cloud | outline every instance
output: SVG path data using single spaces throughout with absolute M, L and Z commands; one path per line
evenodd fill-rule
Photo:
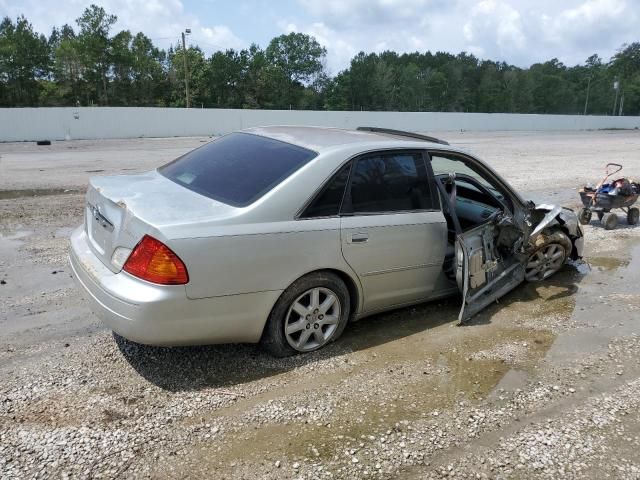
M 68 23 L 75 27 L 75 20 L 90 3 L 99 3 L 108 11 L 118 15 L 117 29 L 145 32 L 161 49 L 178 43 L 181 31 L 191 27 L 190 43 L 200 45 L 208 54 L 216 49 L 243 48 L 254 42 L 265 47 L 270 39 L 282 33 L 298 31 L 312 35 L 328 49 L 327 62 L 329 70 L 334 74 L 348 66 L 351 58 L 360 51 L 379 52 L 388 49 L 400 52 L 426 51 L 471 52 L 483 58 L 505 61 L 522 67 L 556 57 L 568 65 L 580 63 L 595 52 L 607 60 L 624 43 L 638 41 L 640 21 L 640 0 L 290 0 L 286 1 L 244 0 L 233 2 L 218 0 L 200 0 L 196 3 L 183 0 L 67 0 L 62 8 L 57 0 L 0 0 L 0 15 L 16 16 L 25 13 L 37 31 L 48 34 L 52 27 Z
M 301 4 L 312 14 L 323 19 L 330 27 L 341 27 L 359 25 L 373 26 L 378 25 L 386 25 L 400 21 L 409 21 L 415 17 L 417 12 L 421 12 L 430 4 L 442 4 L 442 1 L 424 0 L 328 0 L 321 1 L 313 0 L 301 0 Z
M 232 48 L 237 50 L 246 46 L 246 42 L 242 40 L 233 33 L 230 28 L 224 25 L 217 25 L 212 27 L 198 26 L 198 29 L 203 38 L 205 50 L 209 50 L 208 46 L 215 49 L 227 49 Z
M 547 41 L 554 44 L 560 44 L 567 42 L 574 44 L 584 44 L 596 47 L 603 39 L 610 35 L 639 28 L 639 20 L 637 9 L 640 5 L 636 5 L 636 9 L 631 9 L 624 0 L 591 0 L 583 3 L 574 8 L 569 8 L 561 11 L 555 16 L 542 15 L 540 25 Z
M 448 0 L 327 0 L 320 2 L 313 0 L 297 0 L 314 21 L 307 23 L 295 22 L 306 34 L 314 31 L 313 25 L 322 25 L 321 37 L 329 50 L 329 64 L 339 69 L 349 65 L 345 58 L 345 51 L 378 51 L 392 49 L 401 52 L 424 51 L 471 52 L 481 57 L 525 66 L 556 57 L 568 64 L 579 64 L 595 52 L 608 59 L 622 44 L 638 40 L 638 27 L 640 23 L 640 2 L 636 0 Z M 331 47 L 340 41 L 346 44 L 335 53 Z
M 494 43 L 500 50 L 503 56 L 508 52 L 523 49 L 527 43 L 521 14 L 507 3 L 494 0 L 483 0 L 471 9 L 470 17 L 463 27 L 464 39 L 471 44 L 479 44 Z
M 205 51 L 210 52 L 217 49 L 236 48 L 243 48 L 248 43 L 239 38 L 227 25 L 203 23 L 198 16 L 187 11 L 182 0 L 70 0 L 65 3 L 64 8 L 59 8 L 58 3 L 53 0 L 24 0 L 20 1 L 0 0 L 0 13 L 14 18 L 23 13 L 33 25 L 35 30 L 48 35 L 52 27 L 68 24 L 76 29 L 75 19 L 79 17 L 85 8 L 93 3 L 97 3 L 110 13 L 117 15 L 118 19 L 113 31 L 127 29 L 135 33 L 142 32 L 152 39 L 156 45 L 166 48 L 170 45 L 178 44 L 181 32 L 188 28 L 192 30 L 191 43 L 200 44 Z

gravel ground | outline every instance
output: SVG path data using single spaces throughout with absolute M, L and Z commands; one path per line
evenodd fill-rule
M 521 286 L 461 327 L 455 326 L 458 307 L 456 298 L 379 315 L 348 326 L 342 339 L 320 352 L 279 360 L 250 345 L 171 348 L 144 347 L 115 336 L 102 327 L 76 292 L 66 265 L 67 236 L 81 222 L 83 198 L 79 192 L 92 170 L 148 169 L 194 146 L 203 139 L 160 139 L 117 142 L 75 142 L 55 144 L 43 151 L 26 144 L 0 144 L 0 384 L 0 478 L 336 478 L 640 478 L 640 424 L 637 413 L 640 401 L 640 228 L 621 227 L 607 232 L 596 222 L 587 227 L 587 263 L 570 265 L 544 284 Z M 630 174 L 640 174 L 637 157 L 640 135 L 636 132 L 584 132 L 572 134 L 452 134 L 452 139 L 485 156 L 511 181 L 531 196 L 548 194 L 554 201 L 576 206 L 575 184 L 597 179 L 606 160 L 628 160 Z M 63 176 L 56 166 L 60 161 L 66 170 Z M 534 168 L 545 180 L 533 178 Z

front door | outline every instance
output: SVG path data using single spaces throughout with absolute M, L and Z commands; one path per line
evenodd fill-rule
M 510 291 L 524 280 L 524 268 L 522 260 L 521 250 L 524 234 L 521 228 L 514 219 L 514 204 L 508 194 L 496 179 L 482 170 L 469 159 L 449 153 L 434 152 L 430 155 L 432 168 L 438 180 L 443 202 L 448 202 L 450 216 L 455 219 L 455 254 L 456 280 L 464 301 L 458 318 L 462 322 L 469 319 L 478 312 Z
M 499 236 L 499 228 L 498 223 L 502 217 L 496 216 L 486 223 L 459 234 L 456 240 L 456 279 L 463 298 L 462 306 L 459 315 L 459 321 L 464 322 L 489 305 L 510 291 L 522 282 L 525 276 L 525 271 L 523 263 L 514 257 L 500 257 L 495 241 Z
M 428 298 L 442 269 L 447 239 L 447 225 L 435 196 L 431 190 L 424 157 L 421 152 L 401 151 L 369 154 L 355 160 L 345 198 L 341 220 L 341 242 L 343 256 L 359 277 L 363 288 L 365 313 Z

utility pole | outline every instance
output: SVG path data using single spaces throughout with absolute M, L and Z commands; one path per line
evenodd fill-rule
M 614 82 L 613 87 L 615 91 L 615 95 L 613 108 L 612 115 L 615 116 L 616 114 L 616 108 L 618 99 L 619 85 L 620 85 L 617 76 L 614 80 Z
M 189 67 L 187 55 L 186 44 L 185 36 L 191 33 L 191 29 L 186 29 L 182 34 L 183 58 L 184 62 L 185 78 L 185 90 L 186 104 L 186 108 L 190 108 L 189 84 Z
M 584 110 L 583 115 L 586 115 L 587 113 L 588 104 L 589 98 L 590 89 L 590 85 L 592 77 L 592 75 L 591 74 L 588 78 L 588 82 L 586 96 Z

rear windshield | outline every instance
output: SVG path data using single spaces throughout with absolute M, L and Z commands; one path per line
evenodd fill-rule
M 281 141 L 245 133 L 234 133 L 222 137 L 191 152 L 158 169 L 160 173 L 171 180 L 191 190 L 211 198 L 233 206 L 240 207 L 249 205 L 265 194 L 298 169 L 316 156 L 316 152 Z

